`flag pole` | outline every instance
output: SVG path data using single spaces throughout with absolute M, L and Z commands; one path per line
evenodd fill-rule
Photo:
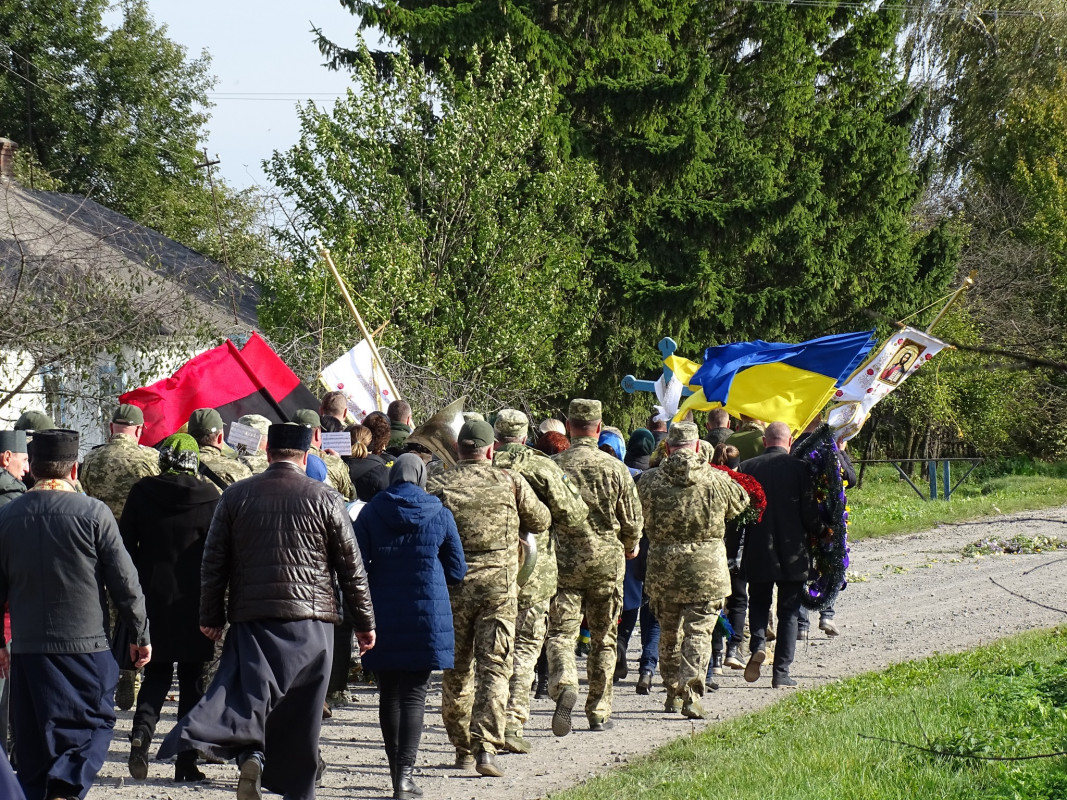
M 974 284 L 977 271 L 972 271 L 963 281 L 961 285 L 953 294 L 942 309 L 924 331 L 927 333 L 931 333 L 933 329 L 944 317 L 960 296 Z
M 377 347 L 360 314 L 353 302 L 345 284 L 332 259 L 330 252 L 321 241 L 317 239 L 320 254 L 326 263 L 341 292 L 348 307 L 370 348 L 373 358 L 382 371 L 386 383 L 394 398 L 398 398 L 399 394 L 381 357 Z

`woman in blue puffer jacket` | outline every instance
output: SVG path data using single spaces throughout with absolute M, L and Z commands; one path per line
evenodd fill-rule
M 454 518 L 438 499 L 425 491 L 425 464 L 417 454 L 404 454 L 397 458 L 389 473 L 390 485 L 363 508 L 354 523 L 355 535 L 366 567 L 376 622 L 377 639 L 375 647 L 362 656 L 364 668 L 377 674 L 380 692 L 379 717 L 392 779 L 394 799 L 409 800 L 422 794 L 411 778 L 422 733 L 425 702 L 431 671 L 453 668 L 453 622 L 447 585 L 462 582 L 467 568 Z

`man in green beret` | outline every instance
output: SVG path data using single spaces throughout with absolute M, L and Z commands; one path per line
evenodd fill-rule
M 27 488 L 23 480 L 29 469 L 27 451 L 27 439 L 25 431 L 17 430 L 1 430 L 0 435 L 0 507 L 4 506 L 25 492 Z
M 699 454 L 699 433 L 696 424 L 678 421 L 670 427 L 666 440 L 667 456 L 658 467 L 643 472 L 638 483 L 649 546 L 645 588 L 661 627 L 659 667 L 667 690 L 665 710 L 698 720 L 706 717 L 700 701 L 705 692 L 705 679 L 712 650 L 712 634 L 731 586 L 724 542 L 726 520 L 734 518 L 749 505 L 748 494 L 723 471 L 713 468 Z
M 598 449 L 598 438 L 602 428 L 602 410 L 600 400 L 576 399 L 569 404 L 567 426 L 572 443 L 571 448 L 552 457 L 578 489 L 589 510 L 589 517 L 576 526 L 557 525 L 558 591 L 550 607 L 548 634 L 549 691 L 556 704 L 551 728 L 556 736 L 565 736 L 572 730 L 571 713 L 577 701 L 578 679 L 575 658 L 575 646 L 584 612 L 590 631 L 590 651 L 587 662 L 588 694 L 585 709 L 591 731 L 607 730 L 612 706 L 612 676 L 616 661 L 617 621 L 622 608 L 622 587 L 625 559 L 637 557 L 644 519 L 634 482 L 625 463 Z
M 536 559 L 532 574 L 519 590 L 515 632 L 514 661 L 507 712 L 505 734 L 505 749 L 514 753 L 529 753 L 530 745 L 523 736 L 523 729 L 529 717 L 531 686 L 536 664 L 546 637 L 548 606 L 557 589 L 557 572 L 555 535 L 550 529 L 534 535 L 536 546 Z M 551 511 L 553 525 L 578 526 L 585 520 L 589 511 L 576 488 L 556 463 L 539 451 L 526 445 L 530 425 L 526 414 L 517 409 L 503 409 L 497 414 L 494 425 L 495 438 L 493 462 L 495 466 L 512 470 L 525 478 L 537 496 Z
M 458 436 L 459 459 L 454 467 L 431 478 L 426 490 L 438 497 L 454 516 L 469 569 L 462 583 L 449 587 L 454 627 L 454 668 L 443 673 L 442 717 L 450 741 L 456 749 L 456 766 L 473 767 L 483 776 L 498 777 L 504 775 L 495 757 L 505 746 L 505 709 L 509 696 L 517 606 L 520 533 L 538 534 L 550 527 L 551 513 L 520 474 L 493 466 L 494 429 L 484 421 L 465 422 Z
M 302 409 L 295 412 L 292 416 L 292 421 L 312 429 L 312 443 L 310 452 L 320 458 L 325 464 L 327 476 L 326 483 L 339 492 L 348 501 L 356 500 L 356 492 L 347 466 L 337 453 L 321 449 L 322 439 L 321 419 L 318 413 L 311 409 Z
M 213 482 L 222 490 L 236 482 L 252 475 L 251 470 L 235 458 L 228 457 L 222 450 L 224 443 L 224 424 L 221 416 L 217 410 L 210 408 L 201 408 L 192 412 L 188 424 L 188 433 L 196 440 L 200 450 L 200 473 L 202 477 Z

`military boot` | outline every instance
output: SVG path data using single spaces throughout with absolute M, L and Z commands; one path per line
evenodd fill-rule
M 506 729 L 504 739 L 504 749 L 510 753 L 519 754 L 528 754 L 531 750 L 531 745 L 522 735 L 521 731 L 514 729 Z
M 148 773 L 148 759 L 151 734 L 146 726 L 139 725 L 134 727 L 130 735 L 131 750 L 128 761 L 128 767 L 131 777 L 138 780 L 146 780 Z
M 676 713 L 680 711 L 682 706 L 682 701 L 681 697 L 677 696 L 674 689 L 668 686 L 667 692 L 667 696 L 665 700 L 664 711 L 668 713 Z
M 680 705 L 680 713 L 684 716 L 690 719 L 706 719 L 706 714 L 698 698 L 690 694 Z

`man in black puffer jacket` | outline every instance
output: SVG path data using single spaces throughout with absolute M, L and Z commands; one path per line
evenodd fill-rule
M 215 679 L 205 695 L 162 743 L 160 758 L 191 749 L 219 758 L 237 758 L 240 769 L 237 796 L 240 800 L 259 800 L 263 787 L 293 800 L 314 799 L 316 775 L 320 764 L 317 750 L 322 708 L 330 672 L 334 625 L 341 619 L 331 576 L 335 574 L 362 653 L 375 645 L 374 617 L 364 568 L 342 497 L 327 485 L 307 477 L 305 471 L 312 430 L 302 425 L 276 424 L 269 427 L 267 452 L 270 465 L 264 473 L 234 484 L 223 493 L 206 539 L 201 575 L 200 628 L 210 638 L 218 640 L 227 621 L 230 625 Z

